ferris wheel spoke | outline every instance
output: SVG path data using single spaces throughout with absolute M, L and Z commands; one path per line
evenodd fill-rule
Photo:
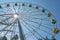
M 14 24 L 15 26 L 16 20 L 11 26 L 9 29 L 10 30 L 11 29 Z M 10 31 L 8 31 L 4 34 L 7 35 L 7 33 Z
M 25 21 L 22 19 L 24 23 L 26 23 L 29 27 L 33 29 L 34 28 L 30 27 L 30 24 L 29 24 Z M 44 37 L 43 37 L 37 32 L 36 32 L 40 37 L 44 39 Z
M 14 6 L 13 7 L 13 8 L 16 14 L 16 10 Z
M 42 19 L 44 18 L 33 17 L 29 16 L 25 16 L 26 17 L 22 17 L 24 18 L 28 19 L 26 18 L 29 17 L 31 19 L 32 18 L 33 19 L 37 19 L 47 21 L 52 21 L 46 18 Z
M 35 23 L 39 25 L 39 23 L 28 19 L 26 18 L 25 17 L 26 21 L 29 21 Z
M 22 5 L 19 5 L 18 9 L 17 13 L 18 12 L 22 9 L 21 6 Z
M 9 26 L 11 25 L 8 25 L 6 26 L 1 30 L 3 30 Z
M 12 16 L 14 14 L 0 14 L 0 16 L 5 17 Z
M 7 17 L 7 18 L 2 20 L 2 22 L 8 21 L 6 20 L 13 18 L 11 17 Z
M 30 20 L 31 18 L 22 17 L 27 21 L 31 21 L 29 22 L 37 23 L 39 26 L 39 23 L 37 22 L 33 22 L 35 21 Z M 40 19 L 40 20 L 44 20 L 44 22 L 46 20 L 47 20 L 46 18 L 45 20 L 44 19 Z M 49 19 L 48 21 L 50 21 Z
M 30 9 L 32 8 L 28 9 L 29 8 L 26 9 L 24 8 L 21 13 L 26 14 L 32 11 L 33 12 L 37 12 L 37 11 Z M 25 10 L 26 10 L 26 11 L 25 12 Z
M 52 34 L 46 31 L 41 29 L 38 27 L 37 26 L 38 29 L 52 36 Z
M 40 27 L 34 27 L 37 28 L 42 31 L 43 31 L 48 34 L 51 35 L 52 35 L 52 34 L 46 31 L 39 28 Z M 44 26 L 40 25 L 40 26 L 44 27 L 42 26 L 46 27 L 47 26 L 42 25 Z M 33 25 L 32 25 L 33 27 L 35 26 Z M 51 30 L 50 27 L 49 29 Z M 30 24 L 29 23 L 29 25 L 30 25 Z M 48 28 L 49 27 L 47 27 L 47 28 Z
M 51 30 L 52 32 L 52 28 L 46 26 L 41 24 L 42 27 L 45 27 Z
M 37 13 L 37 15 L 40 15 L 38 14 L 42 15 L 44 14 L 40 14 L 40 12 L 38 11 L 31 11 L 29 12 L 29 11 L 25 13 L 27 14 L 31 14 L 29 15 L 37 16 L 35 14 Z M 39 14 L 38 13 L 39 12 Z
M 20 4 L 20 9 L 19 7 L 18 11 L 20 14 L 24 12 L 26 10 L 22 9 L 22 6 Z
M 2 10 L 6 13 L 4 14 L 8 14 L 11 13 L 12 9 L 8 7 L 8 8 Z
M 6 31 L 13 32 L 12 30 L 8 30 L 4 29 L 5 30 L 0 30 L 0 32 Z
M 26 27 L 30 34 L 31 33 L 36 39 L 39 38 L 35 35 L 34 34 L 28 27 Z M 22 24 L 25 26 L 27 25 Z M 29 33 L 25 34 L 26 35 Z
M 46 31 L 39 28 L 38 29 L 42 31 L 43 31 L 48 34 L 51 35 L 53 34 L 49 33 Z M 31 27 L 38 28 L 33 25 L 31 26 L 33 27 L 30 26 L 30 28 L 33 28 Z M 30 24 L 25 21 L 23 22 L 26 23 L 28 25 L 30 25 L 32 24 Z
M 27 27 L 25 28 L 27 28 L 27 31 L 28 29 L 31 34 L 32 32 L 32 34 L 35 38 L 39 38 L 35 35 L 34 34 L 27 26 L 26 26 L 27 25 L 28 24 L 25 25 L 24 22 L 25 23 L 24 21 L 23 25 L 25 26 Z
M 30 12 L 26 12 L 26 15 L 30 15 L 29 14 L 32 16 L 43 15 L 43 14 L 38 11 L 32 11 Z M 25 12 L 24 11 L 24 13 L 25 13 Z
M 1 11 L 0 12 L 1 12 L 5 14 L 7 12 Z
M 8 28 L 8 26 L 10 26 L 16 23 L 16 20 L 10 24 L 6 26 L 1 30 L 5 30 L 3 29 Z
M 39 28 L 40 27 L 35 27 L 36 28 L 37 28 L 42 31 L 50 35 L 52 35 L 52 34 L 46 31 Z M 32 24 L 33 28 L 34 26 Z M 31 28 L 33 29 L 31 26 L 30 27 Z M 29 23 L 28 25 L 30 25 Z M 26 23 L 26 22 L 25 21 L 25 23 Z
M 30 16 L 25 15 L 27 16 L 23 15 L 26 17 L 30 17 L 28 18 L 32 19 L 30 18 L 35 19 L 39 19 L 45 21 L 50 21 L 51 23 L 52 18 L 47 19 L 49 18 L 42 18 L 42 16 L 39 18 L 38 16 L 40 15 L 36 15 L 36 17 L 29 15 Z
M 9 13 L 5 11 L 9 11 L 10 10 L 2 9 L 4 10 L 0 11 L 1 12 L 5 14 Z
M 9 31 L 7 31 L 4 35 L 4 36 L 7 35 Z M 12 27 L 12 26 L 8 29 L 10 30 Z
M 30 10 L 28 7 L 24 13 L 31 12 L 36 12 L 36 10 L 34 10 L 30 8 Z
M 37 33 L 41 38 L 45 38 L 43 37 L 42 37 L 36 30 L 35 33 Z M 34 29 L 29 26 L 33 31 Z M 27 24 L 26 21 L 25 23 Z M 34 35 L 34 34 L 33 33 L 33 35 Z
M 2 21 L 0 21 L 0 24 L 2 24 L 2 25 L 10 25 L 11 23 L 8 23 L 8 21 L 7 22 L 2 22 Z M 13 23 L 13 22 L 12 23 Z
M 20 10 L 20 15 L 22 13 L 23 15 L 25 11 L 26 13 L 25 9 L 26 11 L 25 7 L 23 10 L 22 7 L 19 7 L 21 8 L 17 11 L 19 12 Z
M 0 22 L 0 24 L 5 25 L 11 25 L 5 22 Z
M 53 29 L 41 24 L 41 26 L 45 27 L 49 29 L 52 30 Z M 25 18 L 26 19 L 26 18 Z M 27 20 L 26 21 L 27 21 Z M 29 21 L 30 21 L 30 20 Z M 31 22 L 32 22 L 32 21 Z
M 37 12 L 38 13 L 42 12 L 41 11 L 31 10 L 33 9 L 29 9 L 25 11 L 24 14 L 27 13 L 25 14 L 29 13 L 33 15 Z M 44 15 L 42 13 L 39 15 Z M 46 14 L 45 13 L 45 15 L 46 15 Z
M 52 31 L 53 30 L 51 26 L 54 26 L 51 24 L 52 25 L 48 24 L 45 24 L 41 23 L 41 26 L 44 27 L 45 27 L 51 30 Z M 48 28 L 48 26 L 49 26 L 49 27 Z
M 11 33 L 14 34 L 16 33 L 16 26 L 13 27 L 14 32 Z
M 51 35 L 52 35 L 52 34 L 46 31 L 39 28 L 40 27 L 34 27 L 36 26 L 32 25 L 33 27 L 37 28 L 42 31 L 43 31 L 48 34 Z M 44 27 L 43 26 L 47 28 L 49 27 L 47 27 L 43 25 L 44 26 L 40 25 L 40 26 Z M 50 27 L 49 29 L 51 30 Z
M 25 15 L 32 16 L 42 16 L 40 15 L 45 16 L 43 14 L 39 14 L 35 12 L 31 13 L 33 14 L 27 14 Z

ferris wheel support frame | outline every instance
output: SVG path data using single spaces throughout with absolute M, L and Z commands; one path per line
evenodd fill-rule
M 25 40 L 24 37 L 23 32 L 19 19 L 18 20 L 18 26 L 19 30 L 20 40 Z
M 8 28 L 8 26 L 12 26 L 12 25 L 10 25 L 10 23 L 13 24 L 13 26 L 16 26 L 14 25 L 17 22 L 17 26 L 19 31 L 20 31 L 18 32 L 19 36 L 18 35 L 19 39 L 17 38 L 18 40 L 26 40 L 27 39 L 28 40 L 27 38 L 30 35 L 24 32 L 25 30 L 23 30 L 22 26 L 26 26 L 26 28 L 31 33 L 32 36 L 34 36 L 36 39 L 40 40 L 40 36 L 42 40 L 44 40 L 47 39 L 47 38 L 44 37 L 40 34 L 40 32 L 38 32 L 38 30 L 41 30 L 41 33 L 43 31 L 43 34 L 44 32 L 47 33 L 48 35 L 45 36 L 48 37 L 49 35 L 55 36 L 55 34 L 58 34 L 58 32 L 60 32 L 60 30 L 57 28 L 57 26 L 56 26 L 56 21 L 53 15 L 53 16 L 50 11 L 42 7 L 41 6 L 39 7 L 38 5 L 35 6 L 35 4 L 32 5 L 32 4 L 29 4 L 27 3 L 28 5 L 26 6 L 26 3 L 21 3 L 21 6 L 22 8 L 20 9 L 20 3 L 12 3 L 11 6 L 10 6 L 10 3 L 6 4 L 6 5 L 4 4 L 4 5 L 0 5 L 0 9 L 1 9 L 2 7 L 6 7 L 6 11 L 5 11 L 5 8 L 2 9 L 3 11 L 0 10 L 1 13 L 3 13 L 3 14 L 0 14 L 1 17 L 2 17 L 2 19 L 0 19 L 2 22 L 0 22 L 0 24 L 2 24 L 2 25 L 8 25 L 4 27 L 4 28 L 2 27 L 3 29 L 2 30 L 0 30 L 2 35 L 2 31 L 8 31 L 6 33 L 3 34 L 6 35 L 7 37 L 9 36 L 7 36 L 8 32 L 14 32 L 15 35 L 15 32 L 14 31 L 16 28 L 14 28 L 14 30 L 12 30 L 12 27 L 11 30 L 7 30 L 7 29 L 10 29 L 10 27 Z M 53 31 L 54 35 L 51 33 L 47 31 L 45 31 L 45 29 L 49 29 L 50 31 Z M 13 11 L 13 13 L 12 14 L 6 14 L 9 13 Z M 23 14 L 19 15 L 19 13 L 22 13 L 23 12 Z M 21 21 L 24 23 L 21 25 Z M 13 20 L 12 22 L 8 20 Z M 50 26 L 54 26 L 54 27 L 52 27 L 50 28 Z M 25 38 L 26 34 L 27 34 L 27 37 Z M 20 18 L 23 19 L 20 21 Z M 24 11 L 26 7 L 26 11 Z M 26 13 L 26 15 L 24 15 L 24 13 Z M 52 25 L 50 25 L 50 21 Z M 51 40 L 55 39 L 55 38 L 53 38 Z M 39 14 L 41 12 L 42 14 Z M 18 19 L 15 21 L 15 19 Z M 43 26 L 40 28 L 40 26 Z M 46 28 L 43 30 L 43 28 Z M 11 36 L 11 39 L 13 36 Z M 12 11 L 10 11 L 11 9 Z M 8 10 L 9 12 L 7 12 Z M 30 13 L 30 15 L 28 13 Z M 34 15 L 33 13 L 35 13 Z M 47 13 L 46 15 L 45 13 Z M 49 24 L 47 24 L 49 22 Z M 32 23 L 32 25 L 30 23 Z M 31 26 L 30 28 L 29 26 Z M 52 28 L 54 28 L 53 30 Z M 36 33 L 37 35 L 35 35 Z M 50 39 L 50 37 L 48 39 Z M 24 10 L 23 7 L 24 7 Z M 32 29 L 32 30 L 29 30 Z M 8 7 L 10 7 L 8 8 Z M 40 8 L 41 7 L 41 9 Z M 32 8 L 34 8 L 32 9 Z M 20 10 L 18 11 L 18 10 Z M 36 13 L 38 13 L 36 14 Z M 11 16 L 11 15 L 13 15 Z M 21 16 L 22 15 L 22 17 Z M 30 16 L 30 15 L 32 15 Z M 43 17 L 41 18 L 41 17 Z M 46 17 L 48 17 L 46 18 Z M 3 19 L 3 18 L 5 18 Z M 35 24 L 37 24 L 35 25 Z M 40 25 L 40 24 L 42 24 Z M 36 26 L 38 26 L 36 27 Z M 13 34 L 13 33 L 11 35 Z M 34 5 L 34 6 L 33 5 Z M 19 7 L 19 8 L 18 7 Z M 3 9 L 4 9 L 4 10 Z M 12 9 L 13 9 L 13 10 Z M 17 10 L 17 11 L 16 11 Z M 46 11 L 45 10 L 46 10 Z M 20 11 L 20 12 L 19 12 Z M 24 11 L 24 12 L 23 11 Z M 48 12 L 49 11 L 49 12 Z M 36 13 L 35 12 L 36 12 Z M 5 13 L 5 14 L 4 14 Z M 10 15 L 10 16 L 9 16 Z M 9 16 L 9 17 L 8 16 Z M 19 17 L 20 17 L 20 18 Z M 52 17 L 53 17 L 53 18 Z M 13 19 L 14 19 L 14 20 Z M 37 19 L 37 20 L 36 19 Z M 36 20 L 36 21 L 35 21 Z M 7 22 L 6 22 L 7 21 Z M 39 22 L 40 21 L 40 22 Z M 42 22 L 41 22 L 42 21 Z M 40 22 L 41 22 L 41 23 Z M 45 23 L 44 23 L 45 22 Z M 8 24 L 9 23 L 9 24 Z M 26 26 L 27 25 L 27 26 Z M 49 27 L 48 27 L 49 26 Z M 56 26 L 56 27 L 55 26 Z M 4 30 L 3 30 L 4 29 Z M 37 30 L 38 29 L 38 30 Z M 45 34 L 44 34 L 45 35 Z M 36 37 L 35 36 L 36 36 Z

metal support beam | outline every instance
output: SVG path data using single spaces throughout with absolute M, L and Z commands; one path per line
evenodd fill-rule
M 19 19 L 18 20 L 18 24 L 19 30 L 20 40 L 24 40 L 23 30 L 22 29 Z

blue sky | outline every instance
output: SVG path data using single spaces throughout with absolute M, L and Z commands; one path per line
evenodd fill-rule
M 44 7 L 44 8 L 49 10 L 54 16 L 57 21 L 57 26 L 60 30 L 60 0 L 0 0 L 0 4 L 8 2 L 27 2 L 40 5 Z M 60 32 L 58 35 L 60 36 Z

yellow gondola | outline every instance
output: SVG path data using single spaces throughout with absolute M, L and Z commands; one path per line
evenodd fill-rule
M 48 13 L 48 17 L 50 18 L 51 17 L 51 13 Z
M 59 32 L 60 31 L 56 28 L 54 28 L 53 32 L 55 33 L 53 34 L 58 34 Z

